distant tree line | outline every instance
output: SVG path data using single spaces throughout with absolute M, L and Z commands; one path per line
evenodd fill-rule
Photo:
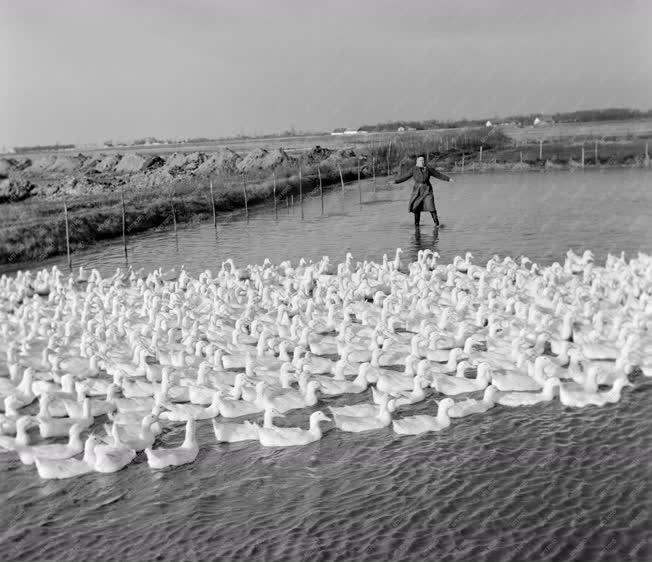
M 531 125 L 536 117 L 541 116 L 541 113 L 532 113 L 500 117 L 496 116 L 486 119 L 466 119 L 442 121 L 434 119 L 406 121 L 395 121 L 379 123 L 374 125 L 368 124 L 363 125 L 360 129 L 371 132 L 388 131 L 396 131 L 402 127 L 407 130 L 411 129 L 420 130 L 484 126 L 487 121 L 491 121 L 494 125 L 500 123 L 511 123 L 519 125 Z M 647 111 L 624 108 L 608 108 L 604 109 L 582 110 L 570 112 L 557 113 L 546 116 L 556 122 L 584 122 L 618 120 L 632 120 L 646 118 L 652 118 L 652 109 Z
M 21 153 L 43 151 L 54 151 L 58 150 L 71 149 L 75 148 L 75 144 L 56 144 L 52 145 L 44 145 L 22 146 L 17 146 L 13 148 L 16 153 Z

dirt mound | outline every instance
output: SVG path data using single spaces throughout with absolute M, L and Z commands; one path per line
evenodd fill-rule
M 181 170 L 185 168 L 186 160 L 186 155 L 182 153 L 173 153 L 167 160 L 166 164 L 166 168 L 170 171 L 177 170 Z
M 114 171 L 121 160 L 122 156 L 118 154 L 108 154 L 106 155 L 102 155 L 100 162 L 95 166 L 95 170 L 99 172 L 109 172 Z
M 136 174 L 130 178 L 130 185 L 134 186 L 137 189 L 161 187 L 169 186 L 174 183 L 178 176 L 172 174 L 166 165 L 159 168 Z
M 206 154 L 201 152 L 194 152 L 189 154 L 181 153 L 175 153 L 167 159 L 166 168 L 172 173 L 191 173 L 198 169 L 206 159 Z
M 238 171 L 243 172 L 247 172 L 255 170 L 273 169 L 291 161 L 288 155 L 281 149 L 276 149 L 271 151 L 261 148 L 256 148 L 245 156 L 242 160 L 238 162 L 237 167 Z
M 81 168 L 82 171 L 96 171 L 96 167 L 103 161 L 104 155 L 99 154 L 99 155 L 88 156 L 82 165 Z
M 231 174 L 238 171 L 237 164 L 243 159 L 240 155 L 230 149 L 225 147 L 220 152 L 214 153 L 203 161 L 196 169 L 195 172 L 198 175 L 210 175 L 218 173 L 224 173 Z
M 10 178 L 4 175 L 0 175 L 0 204 L 20 201 L 29 197 L 35 185 L 26 179 L 16 178 Z
M 57 155 L 54 162 L 46 170 L 50 172 L 61 173 L 69 173 L 81 168 L 86 159 L 86 157 L 80 154 L 76 156 L 71 156 Z
M 33 159 L 31 164 L 26 170 L 26 172 L 33 173 L 42 173 L 50 168 L 55 163 L 57 158 L 55 155 L 50 154 L 48 155 L 39 156 Z
M 20 162 L 12 158 L 2 158 L 0 161 L 0 175 L 6 175 L 11 172 L 19 171 L 21 168 Z
M 144 169 L 146 161 L 144 157 L 136 153 L 131 153 L 124 155 L 120 161 L 115 168 L 115 171 L 121 173 L 133 173 L 138 172 Z
M 195 171 L 204 161 L 206 158 L 206 154 L 202 152 L 194 152 L 186 155 L 185 164 L 185 170 L 189 172 Z
M 320 162 L 328 158 L 332 155 L 334 151 L 330 149 L 317 145 L 304 154 L 303 158 L 304 162 L 311 164 Z
M 357 166 L 357 154 L 352 148 L 344 148 L 338 150 L 332 151 L 330 155 L 325 159 L 321 161 L 322 164 L 327 166 L 344 168 Z
M 157 155 L 152 155 L 146 159 L 143 165 L 143 170 L 149 170 L 147 171 L 155 170 L 164 166 L 166 162 L 161 156 Z

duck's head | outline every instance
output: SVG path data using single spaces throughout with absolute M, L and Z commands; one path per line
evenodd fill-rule
M 5 413 L 14 412 L 21 407 L 21 402 L 14 394 L 8 396 L 4 398 Z
M 491 384 L 485 388 L 483 396 L 483 400 L 486 402 L 493 401 L 495 396 L 498 392 L 499 391 L 497 387 Z
M 455 401 L 451 398 L 447 397 L 438 402 L 438 413 L 444 411 L 442 412 L 447 412 L 455 403 Z
M 20 432 L 24 432 L 31 427 L 32 427 L 36 420 L 33 416 L 29 416 L 25 415 L 18 418 L 16 422 L 16 429 L 17 433 Z
M 310 423 L 316 423 L 324 421 L 331 421 L 331 418 L 327 417 L 322 411 L 317 411 L 313 413 L 312 413 L 310 417 Z
M 458 362 L 456 369 L 456 376 L 459 377 L 463 377 L 465 376 L 465 372 L 466 370 L 471 368 L 472 366 L 470 362 L 466 360 L 465 360 Z
M 320 382 L 312 380 L 314 381 L 309 381 L 306 386 L 307 391 L 311 391 L 314 392 L 321 388 Z
M 561 384 L 560 378 L 556 377 L 551 377 L 547 379 L 546 379 L 544 383 L 544 389 L 552 389 L 555 387 L 559 387 Z

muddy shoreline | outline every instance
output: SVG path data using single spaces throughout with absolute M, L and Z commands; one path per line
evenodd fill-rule
M 390 181 L 395 174 L 411 165 L 415 153 L 425 152 L 443 172 L 455 174 L 502 172 L 538 172 L 603 168 L 650 167 L 645 138 L 600 145 L 597 157 L 594 151 L 582 151 L 576 145 L 528 146 L 461 146 L 436 147 L 419 145 L 376 146 L 374 151 L 357 147 L 334 149 L 317 146 L 299 155 L 289 154 L 281 149 L 257 148 L 243 156 L 225 147 L 216 152 L 157 154 L 124 153 L 51 154 L 30 158 L 24 155 L 0 159 L 0 265 L 39 260 L 66 253 L 66 223 L 62 205 L 66 202 L 71 253 L 100 241 L 123 236 L 122 195 L 127 236 L 153 229 L 172 228 L 174 224 L 212 219 L 214 201 L 217 215 L 244 209 L 246 192 L 248 206 L 274 201 L 274 192 L 279 205 L 285 205 L 286 198 L 315 195 L 321 185 L 323 190 L 375 176 L 382 182 Z

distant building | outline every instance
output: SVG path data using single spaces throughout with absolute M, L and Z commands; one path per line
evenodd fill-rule
M 415 127 L 405 126 L 399 126 L 397 130 L 398 132 L 411 131 L 415 131 L 416 129 Z
M 548 115 L 540 115 L 535 118 L 533 122 L 533 125 L 537 126 L 539 125 L 543 125 L 550 124 L 554 123 L 552 116 Z
M 491 127 L 493 126 L 491 121 L 489 120 L 487 120 L 485 126 L 487 127 Z
M 336 128 L 332 131 L 331 135 L 343 135 L 346 129 L 344 128 Z

